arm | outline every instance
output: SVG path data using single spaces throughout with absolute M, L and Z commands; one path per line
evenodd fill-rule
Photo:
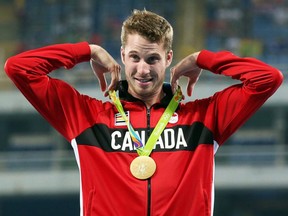
M 282 84 L 283 77 L 280 71 L 254 58 L 241 58 L 225 51 L 221 52 L 212 52 L 205 50 L 187 57 L 182 61 L 187 63 L 176 65 L 175 74 L 178 69 L 178 74 L 186 69 L 187 73 L 192 73 L 192 70 L 187 70 L 190 61 L 190 68 L 194 68 L 196 67 L 210 71 L 216 74 L 228 76 L 241 82 L 240 84 L 231 86 L 226 89 L 215 94 L 211 99 L 209 105 L 210 109 L 209 112 L 212 116 L 208 118 L 213 119 L 210 127 L 214 132 L 216 141 L 221 144 L 247 120 L 278 88 Z M 188 74 L 187 76 L 198 77 L 197 73 L 193 75 Z
M 5 70 L 7 74 L 27 99 L 45 119 L 67 139 L 69 140 L 79 133 L 83 128 L 88 127 L 88 122 L 93 118 L 88 111 L 90 108 L 87 103 L 91 101 L 89 97 L 81 94 L 68 84 L 60 80 L 49 77 L 49 73 L 61 67 L 68 69 L 72 68 L 77 64 L 83 62 L 88 62 L 91 58 L 91 50 L 89 44 L 85 42 L 74 44 L 60 44 L 48 46 L 18 54 L 8 59 L 5 64 Z M 100 106 L 94 106 L 95 116 Z M 94 51 L 93 58 L 97 56 Z M 100 56 L 100 60 L 105 57 Z

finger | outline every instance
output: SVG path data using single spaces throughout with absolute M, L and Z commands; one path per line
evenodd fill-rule
M 106 79 L 103 72 L 103 71 L 107 70 L 104 67 L 95 61 L 93 60 L 90 61 L 90 62 L 92 69 L 98 80 L 100 85 L 101 90 L 103 93 L 106 89 L 107 85 Z
M 196 84 L 199 79 L 200 76 L 202 72 L 202 69 L 198 68 L 197 67 L 194 71 L 193 69 L 193 73 L 195 73 L 194 76 L 190 77 L 189 76 L 189 80 L 187 86 L 187 93 L 190 97 L 191 96 L 194 88 Z
M 96 64 L 96 75 L 98 79 L 102 93 L 103 92 L 105 91 L 107 87 L 107 83 L 106 78 L 104 72 L 108 70 L 107 69 L 101 65 L 100 64 Z
M 115 90 L 119 81 L 120 81 L 121 77 L 121 66 L 117 64 L 115 66 L 114 64 L 111 74 L 111 82 L 108 87 L 108 90 Z
M 173 67 L 172 69 L 171 67 L 170 74 L 170 82 L 173 93 L 175 93 L 176 89 L 178 85 L 178 79 L 175 74 L 176 74 L 175 71 L 175 67 Z
M 114 90 L 118 89 L 117 88 L 118 83 L 121 79 L 121 67 L 120 65 L 116 65 L 113 70 L 115 71 L 111 73 L 111 82 L 109 86 L 107 91 L 104 94 L 105 98 L 106 97 L 109 95 L 109 91 Z
M 100 85 L 101 91 L 104 92 L 106 90 L 107 84 L 106 78 L 104 74 L 102 73 L 97 73 L 97 77 Z
M 187 95 L 190 97 L 191 97 L 194 86 L 194 82 L 190 79 L 188 79 L 187 88 L 186 86 L 187 91 Z

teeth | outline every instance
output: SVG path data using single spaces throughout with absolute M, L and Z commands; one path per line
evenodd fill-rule
M 144 83 L 151 81 L 151 79 L 138 79 L 139 82 Z

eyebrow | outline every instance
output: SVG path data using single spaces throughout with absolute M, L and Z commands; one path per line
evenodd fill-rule
M 136 50 L 132 50 L 127 53 L 129 54 L 138 54 L 140 52 L 134 51 Z
M 156 52 L 154 52 L 148 53 L 150 52 L 146 53 L 151 56 L 162 56 L 160 54 Z M 127 53 L 129 54 L 135 54 L 139 55 L 139 52 L 135 50 L 132 50 Z

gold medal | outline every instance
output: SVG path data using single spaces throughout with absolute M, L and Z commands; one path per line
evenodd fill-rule
M 130 170 L 132 174 L 135 178 L 143 180 L 146 179 L 150 178 L 154 173 L 156 169 L 156 164 L 154 160 L 151 157 L 147 156 L 139 156 L 133 160 L 130 165 Z

